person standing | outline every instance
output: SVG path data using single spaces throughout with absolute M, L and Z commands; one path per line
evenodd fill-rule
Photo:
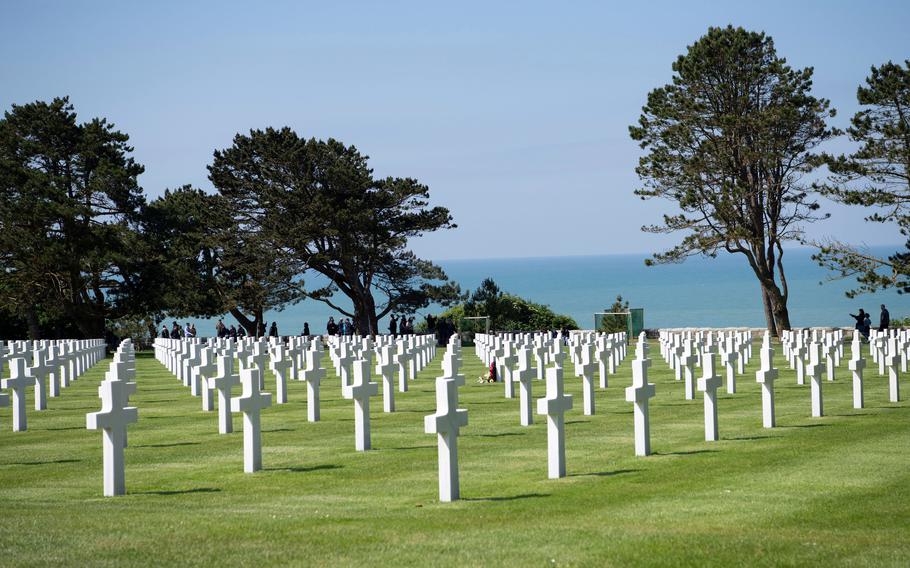
M 855 330 L 862 333 L 863 328 L 866 315 L 863 309 L 860 309 L 857 315 L 849 314 L 855 321 Z
M 278 333 L 277 322 L 273 321 L 269 329 L 269 337 L 278 337 Z
M 393 314 L 390 318 L 388 330 L 389 330 L 389 335 L 396 336 L 398 331 L 397 326 L 397 320 L 395 315 Z
M 308 337 L 311 335 L 310 330 L 308 323 L 309 322 L 305 322 L 303 327 L 302 336 Z
M 334 317 L 330 317 L 326 325 L 326 331 L 327 335 L 332 336 L 336 335 L 338 331 L 338 326 L 335 322 Z
M 884 304 L 881 304 L 880 321 L 878 331 L 882 332 L 887 330 L 890 325 L 890 316 L 889 312 Z
M 227 335 L 232 339 L 236 339 L 238 335 L 237 330 L 237 328 L 232 324 L 228 330 L 227 331 Z

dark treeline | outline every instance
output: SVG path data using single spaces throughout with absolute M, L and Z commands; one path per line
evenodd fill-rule
M 411 313 L 434 302 L 445 305 L 460 298 L 460 291 L 439 267 L 414 255 L 407 247 L 409 237 L 455 226 L 447 208 L 429 206 L 429 189 L 412 178 L 375 178 L 364 154 L 336 140 L 304 139 L 288 128 L 257 130 L 235 136 L 232 146 L 216 152 L 208 168 L 215 194 L 188 186 L 165 191 L 162 197 L 149 201 L 137 180 L 145 168 L 133 158 L 128 136 L 100 117 L 81 123 L 67 97 L 52 100 L 13 106 L 0 121 L 0 337 L 99 337 L 120 321 L 143 321 L 155 325 L 165 317 L 210 317 L 230 312 L 249 334 L 256 334 L 267 310 L 280 310 L 307 298 L 325 303 L 352 319 L 359 334 L 377 333 L 379 319 L 389 313 Z M 305 277 L 313 272 L 327 277 L 329 285 L 316 289 L 306 288 Z M 354 307 L 349 313 L 332 302 L 337 293 L 349 297 Z

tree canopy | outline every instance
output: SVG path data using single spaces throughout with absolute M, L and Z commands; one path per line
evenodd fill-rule
M 903 66 L 890 62 L 878 67 L 873 66 L 865 84 L 857 88 L 857 99 L 862 108 L 852 117 L 850 126 L 847 130 L 850 139 L 860 147 L 850 155 L 825 155 L 822 159 L 831 172 L 828 182 L 819 186 L 824 194 L 840 202 L 872 209 L 866 220 L 877 223 L 893 223 L 907 241 L 904 249 L 884 258 L 835 239 L 820 244 L 820 251 L 815 257 L 820 264 L 834 270 L 842 277 L 856 277 L 860 286 L 847 292 L 848 296 L 895 287 L 900 293 L 910 291 L 910 59 Z
M 144 168 L 133 159 L 128 136 L 100 117 L 79 124 L 72 104 L 65 98 L 13 106 L 0 121 L 0 291 L 5 311 L 28 322 L 30 336 L 38 338 L 42 324 L 61 321 L 71 322 L 84 337 L 101 337 L 106 321 L 136 311 L 148 310 L 157 302 L 156 271 L 147 261 L 146 244 L 137 231 L 145 200 L 137 179 Z
M 828 101 L 811 95 L 812 69 L 793 69 L 777 53 L 770 36 L 731 27 L 711 29 L 674 62 L 672 82 L 650 92 L 637 125 L 630 126 L 630 135 L 645 151 L 636 170 L 644 185 L 635 192 L 643 199 L 660 198 L 672 202 L 677 211 L 664 215 L 662 223 L 643 227 L 644 231 L 659 233 L 685 233 L 680 244 L 654 256 L 648 263 L 679 262 L 692 255 L 716 256 L 720 252 L 742 254 L 760 283 L 768 328 L 774 332 L 791 327 L 787 307 L 789 290 L 782 260 L 784 242 L 801 240 L 803 224 L 823 218 L 810 194 L 811 185 L 804 177 L 817 166 L 814 151 L 818 145 L 838 133 L 827 126 L 827 119 L 835 114 Z
M 412 178 L 375 178 L 366 157 L 355 148 L 334 140 L 303 139 L 289 128 L 267 129 L 236 136 L 232 147 L 216 152 L 210 170 L 210 179 L 235 213 L 240 229 L 254 231 L 264 247 L 280 252 L 281 258 L 288 258 L 327 278 L 329 285 L 307 291 L 307 297 L 323 302 L 352 319 L 359 334 L 377 334 L 379 319 L 391 312 L 411 313 L 434 302 L 446 305 L 458 297 L 458 285 L 448 280 L 443 270 L 429 261 L 418 258 L 407 247 L 408 239 L 428 232 L 455 227 L 447 208 L 429 206 L 429 189 Z M 347 310 L 333 299 L 339 291 L 351 301 L 354 310 Z

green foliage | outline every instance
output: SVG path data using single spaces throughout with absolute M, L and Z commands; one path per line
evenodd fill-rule
M 614 333 L 628 331 L 628 317 L 614 314 L 629 312 L 630 306 L 629 301 L 624 301 L 621 295 L 617 295 L 616 299 L 610 307 L 604 311 L 609 313 L 603 316 L 598 330 L 607 333 Z
M 5 310 L 28 321 L 31 336 L 39 334 L 42 325 L 63 320 L 74 323 L 83 336 L 100 337 L 105 319 L 146 312 L 158 302 L 157 270 L 149 258 L 147 245 L 137 230 L 145 199 L 136 179 L 144 168 L 132 159 L 129 137 L 101 118 L 78 124 L 75 111 L 67 98 L 58 98 L 49 103 L 39 102 L 13 106 L 0 121 L 0 291 Z
M 578 329 L 577 323 L 570 317 L 554 313 L 548 306 L 536 303 L 502 291 L 491 278 L 486 278 L 465 303 L 451 307 L 440 315 L 440 319 L 447 318 L 458 324 L 464 317 L 477 316 L 490 316 L 490 331 L 534 331 L 568 329 Z
M 822 159 L 831 172 L 828 183 L 818 186 L 824 194 L 840 202 L 872 209 L 866 221 L 881 223 L 894 223 L 904 239 L 910 237 L 910 59 L 903 66 L 890 62 L 878 67 L 873 66 L 865 85 L 858 88 L 857 99 L 862 109 L 854 115 L 847 130 L 850 140 L 860 145 L 859 150 L 848 156 L 825 155 Z M 910 292 L 910 238 L 903 250 L 883 259 L 865 249 L 836 240 L 818 243 L 820 250 L 814 258 L 822 265 L 837 273 L 839 277 L 856 277 L 859 287 L 847 292 L 848 297 L 894 287 L 900 292 Z
M 334 140 L 303 139 L 290 129 L 266 129 L 235 136 L 233 147 L 216 152 L 210 169 L 210 179 L 240 220 L 240 229 L 255 231 L 263 241 L 297 263 L 326 277 L 331 284 L 321 289 L 308 291 L 307 295 L 352 318 L 360 334 L 370 334 L 378 331 L 378 320 L 390 313 L 411 313 L 434 302 L 445 305 L 459 298 L 458 285 L 449 281 L 441 268 L 414 255 L 407 247 L 408 238 L 455 226 L 447 209 L 429 206 L 429 189 L 412 178 L 374 178 L 366 157 L 355 148 Z M 331 301 L 335 293 L 346 295 L 354 305 L 353 314 Z
M 262 214 L 221 195 L 210 195 L 188 186 L 166 193 L 150 204 L 146 222 L 146 233 L 158 243 L 160 260 L 167 276 L 165 311 L 174 317 L 211 316 L 230 312 L 251 336 L 263 325 L 263 313 L 268 310 L 280 310 L 303 299 L 304 291 L 300 275 L 305 267 L 285 250 L 274 246 L 262 227 Z
M 629 127 L 631 136 L 645 151 L 636 170 L 645 185 L 635 192 L 643 199 L 658 198 L 669 200 L 680 213 L 665 215 L 662 223 L 643 227 L 644 231 L 658 233 L 684 232 L 682 242 L 668 251 L 654 255 L 649 263 L 679 262 L 692 255 L 716 256 L 720 252 L 744 254 L 761 285 L 770 328 L 790 328 L 787 307 L 788 289 L 781 259 L 783 242 L 801 239 L 802 224 L 821 218 L 802 178 L 815 167 L 813 149 L 837 133 L 826 126 L 827 119 L 835 114 L 828 101 L 811 96 L 812 68 L 794 70 L 777 54 L 771 37 L 732 27 L 711 29 L 674 62 L 672 83 L 650 92 L 637 125 Z

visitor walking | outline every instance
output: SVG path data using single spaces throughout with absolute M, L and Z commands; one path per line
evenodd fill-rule
M 168 330 L 166 325 L 163 325 L 162 328 L 160 335 L 161 338 L 170 338 L 170 334 Z
M 177 321 L 173 322 L 170 334 L 171 339 L 179 339 L 181 336 L 181 329 Z
M 330 317 L 326 325 L 326 333 L 330 336 L 337 335 L 338 331 L 338 326 L 335 321 L 334 317 Z
M 236 339 L 238 335 L 237 328 L 232 324 L 227 332 L 229 337 L 232 339 Z
M 273 321 L 270 328 L 269 329 L 269 337 L 278 337 L 278 333 L 277 322 Z
M 308 337 L 312 334 L 310 334 L 310 329 L 308 323 L 309 322 L 305 322 L 303 327 L 302 336 Z
M 882 332 L 887 330 L 890 325 L 890 316 L 889 312 L 884 304 L 879 307 L 881 307 L 880 318 L 880 322 L 879 326 L 878 331 Z

